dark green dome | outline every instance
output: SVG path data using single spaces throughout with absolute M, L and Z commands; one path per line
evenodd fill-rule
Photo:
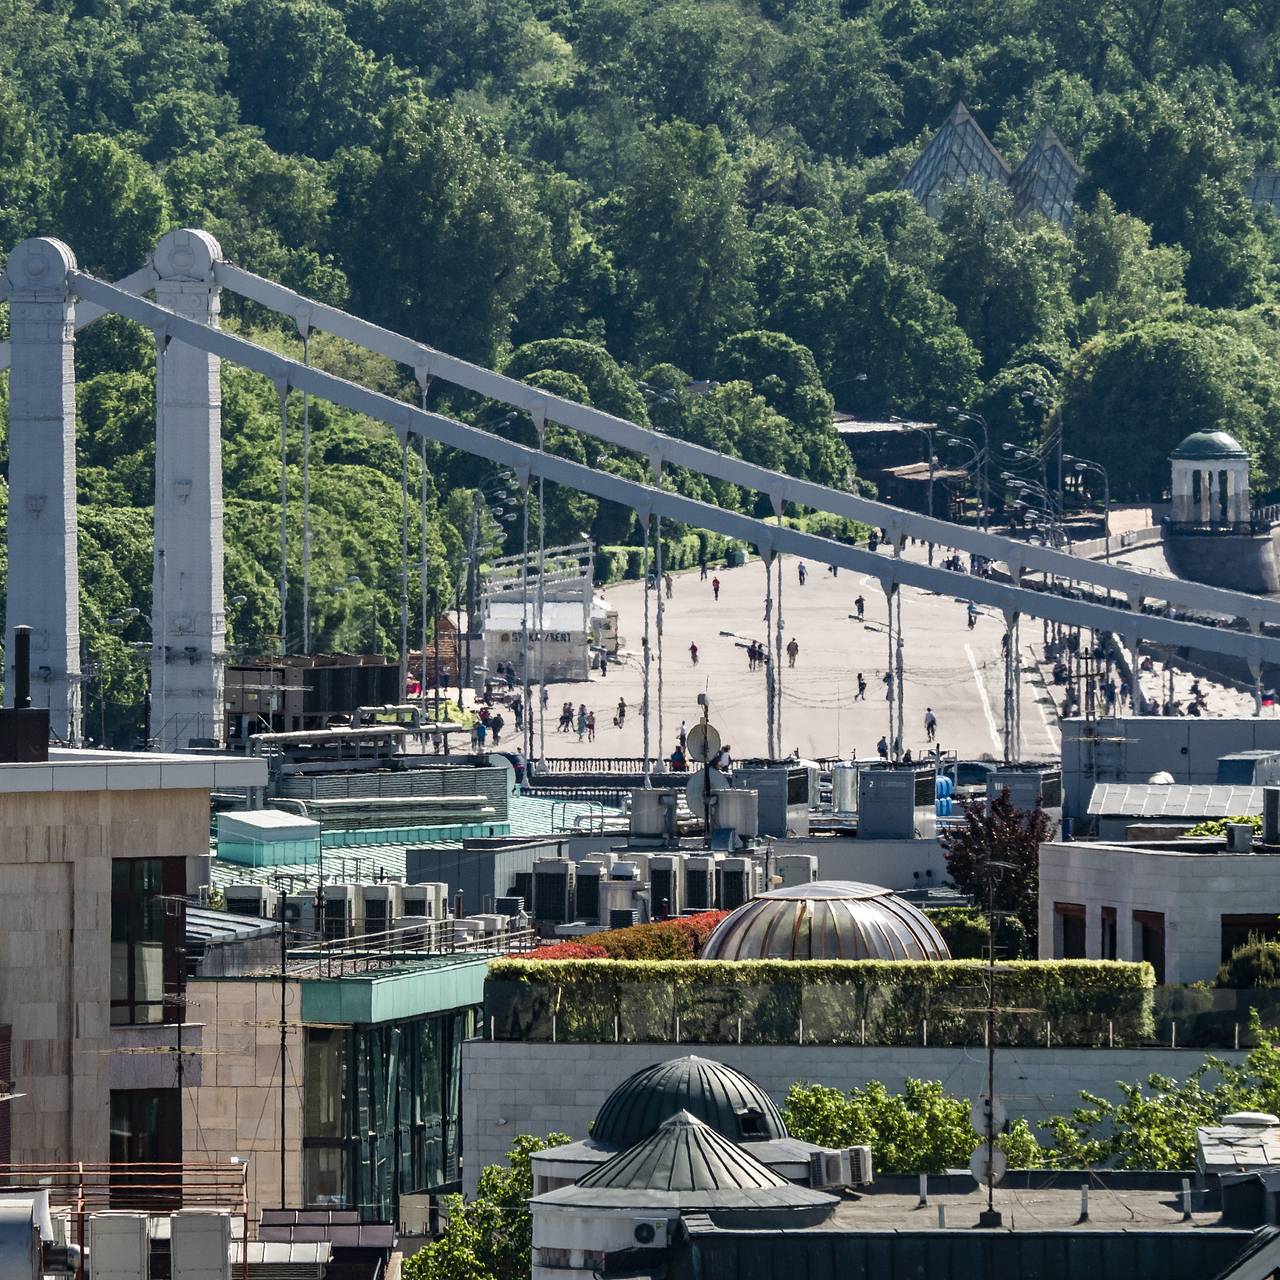
M 1170 456 L 1174 460 L 1213 462 L 1227 460 L 1248 459 L 1250 455 L 1233 436 L 1224 431 L 1200 431 L 1187 436 Z
M 658 1063 L 634 1074 L 617 1087 L 600 1108 L 590 1134 L 594 1142 L 621 1150 L 631 1147 L 656 1132 L 668 1120 L 686 1111 L 734 1143 L 781 1139 L 788 1137 L 782 1116 L 769 1096 L 753 1081 L 725 1064 L 693 1055 Z

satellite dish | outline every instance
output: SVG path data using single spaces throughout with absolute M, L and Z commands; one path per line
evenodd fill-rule
M 691 775 L 686 785 L 685 792 L 690 811 L 695 817 L 706 819 L 705 793 L 709 790 L 712 794 L 726 791 L 729 787 L 728 779 L 718 770 L 705 766 Z
M 1004 1105 L 997 1096 L 988 1107 L 988 1098 L 984 1095 L 980 1095 L 972 1100 L 970 1111 L 970 1121 L 973 1128 L 984 1138 L 988 1128 L 988 1111 L 990 1111 L 990 1126 L 993 1133 L 1002 1131 L 1007 1119 L 1007 1113 Z
M 713 759 L 720 749 L 722 741 L 717 730 L 710 724 L 697 723 L 688 733 L 686 740 L 686 751 L 689 757 L 695 761 L 705 763 Z
M 993 1147 L 990 1151 L 988 1161 L 988 1150 L 984 1141 L 974 1152 L 969 1163 L 969 1168 L 976 1181 L 983 1186 L 997 1186 L 1007 1171 L 1007 1160 L 1004 1154 L 999 1148 Z

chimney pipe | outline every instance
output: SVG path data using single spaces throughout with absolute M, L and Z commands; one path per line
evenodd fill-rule
M 32 704 L 30 694 L 30 653 L 31 627 L 23 625 L 19 625 L 14 627 L 14 682 L 13 705 L 14 709 L 30 709 Z

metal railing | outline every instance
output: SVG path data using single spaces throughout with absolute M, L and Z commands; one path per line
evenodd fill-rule
M 422 923 L 302 946 L 289 955 L 289 974 L 294 977 L 340 977 L 377 971 L 436 957 L 471 957 L 477 955 L 520 955 L 535 949 L 542 942 L 533 928 L 501 930 L 492 934 L 459 938 L 460 930 L 454 917 L 436 921 L 423 916 Z

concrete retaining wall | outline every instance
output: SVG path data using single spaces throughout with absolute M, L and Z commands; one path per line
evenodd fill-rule
M 792 1082 L 802 1079 L 847 1089 L 878 1079 L 897 1092 L 907 1078 L 940 1079 L 949 1093 L 973 1097 L 985 1086 L 985 1055 L 981 1048 L 882 1048 L 799 1046 L 561 1045 L 472 1040 L 464 1044 L 462 1054 L 464 1191 L 472 1195 L 482 1166 L 503 1161 L 516 1134 L 561 1131 L 576 1139 L 585 1137 L 598 1108 L 617 1084 L 645 1066 L 689 1053 L 722 1060 L 752 1077 L 781 1105 Z M 1049 1115 L 1065 1113 L 1078 1103 L 1081 1089 L 1118 1098 L 1115 1081 L 1142 1081 L 1154 1071 L 1183 1078 L 1204 1059 L 1202 1050 L 1001 1049 L 996 1056 L 996 1090 L 1013 1116 L 1027 1116 L 1033 1123 Z M 1219 1057 L 1240 1062 L 1245 1054 L 1224 1052 Z

